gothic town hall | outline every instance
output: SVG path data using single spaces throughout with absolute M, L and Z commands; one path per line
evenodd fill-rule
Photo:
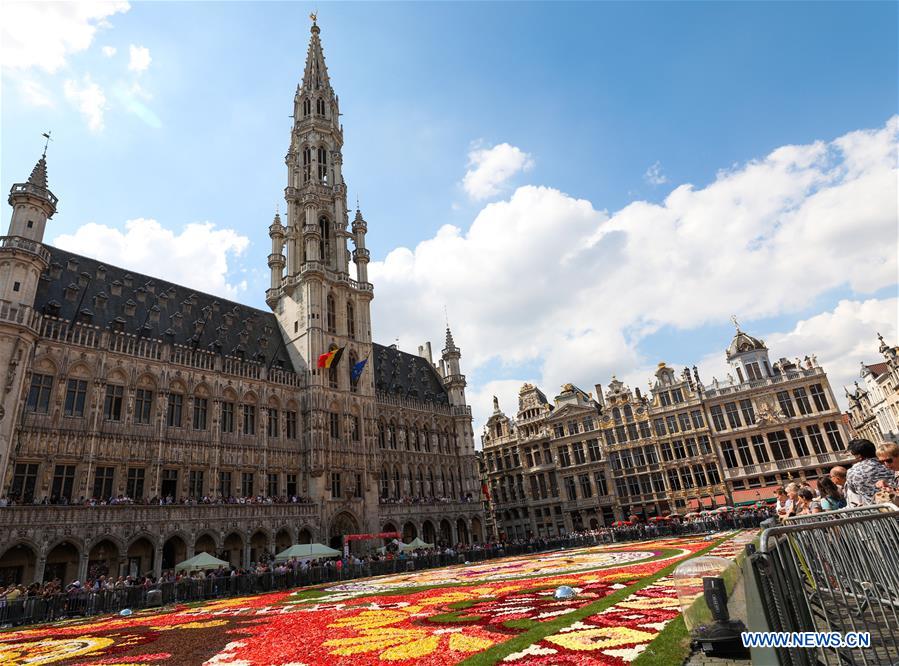
M 367 223 L 358 209 L 350 221 L 341 166 L 343 136 L 337 99 L 328 75 L 317 25 L 313 25 L 303 77 L 293 100 L 293 124 L 287 156 L 286 220 L 277 215 L 269 227 L 271 284 L 265 295 L 269 313 L 44 244 L 45 231 L 58 206 L 48 186 L 46 150 L 26 181 L 11 187 L 12 216 L 7 235 L 0 240 L 0 502 L 0 580 L 27 582 L 59 577 L 66 583 L 100 567 L 112 574 L 158 573 L 201 551 L 216 554 L 239 566 L 298 542 L 318 541 L 340 546 L 344 534 L 395 531 L 430 542 L 471 542 L 485 538 L 470 408 L 467 404 L 459 350 L 448 328 L 439 359 L 427 342 L 415 355 L 373 342 L 370 306 L 375 291 L 368 279 Z

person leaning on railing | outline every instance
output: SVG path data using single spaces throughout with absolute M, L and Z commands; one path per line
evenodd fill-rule
M 852 439 L 848 445 L 848 450 L 855 457 L 855 462 L 847 473 L 846 488 L 846 496 L 849 506 L 858 506 L 874 504 L 879 481 L 889 484 L 895 483 L 895 472 L 888 468 L 878 459 L 875 445 L 867 439 Z
M 884 466 L 889 471 L 894 475 L 892 481 L 882 480 L 875 483 L 878 489 L 875 495 L 875 501 L 879 503 L 893 503 L 899 505 L 899 444 L 892 442 L 880 443 L 876 450 L 877 458 Z

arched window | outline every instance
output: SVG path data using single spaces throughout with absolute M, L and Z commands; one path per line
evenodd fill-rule
M 628 422 L 629 421 L 633 420 L 633 411 L 630 405 L 625 405 L 624 408 L 624 412 L 625 418 Z
M 358 360 L 356 353 L 354 351 L 349 354 L 349 363 L 347 364 L 348 370 L 350 374 L 350 383 L 351 391 L 355 393 L 358 392 L 358 381 L 353 379 L 352 374 L 352 369 L 356 364 Z
M 621 413 L 619 408 L 615 407 L 614 409 L 613 407 L 612 413 L 613 419 L 615 423 L 620 423 L 621 421 Z
M 330 225 L 329 221 L 326 217 L 322 216 L 319 221 L 320 233 L 321 237 L 320 242 L 320 262 L 329 263 L 330 259 Z
M 389 477 L 387 467 L 383 467 L 381 473 L 381 497 L 386 499 L 389 495 Z
M 316 111 L 317 115 L 324 116 L 325 114 L 325 101 L 321 98 L 317 98 L 316 103 Z
M 394 498 L 399 499 L 401 495 L 401 485 L 400 472 L 398 467 L 394 469 Z
M 350 338 L 355 338 L 355 316 L 354 307 L 352 301 L 347 300 L 347 305 L 346 311 L 347 317 L 347 333 Z
M 311 102 L 308 98 L 303 100 L 303 115 L 305 116 L 309 116 L 311 112 Z
M 428 475 L 428 495 L 431 497 L 436 496 L 433 470 L 429 470 Z
M 419 469 L 418 474 L 418 478 L 417 493 L 419 497 L 425 497 L 425 491 L 423 473 L 421 469 Z
M 310 147 L 305 147 L 302 152 L 303 156 L 303 182 L 305 183 L 309 181 L 311 177 L 311 173 L 312 151 Z
M 336 334 L 336 317 L 335 304 L 333 296 L 334 295 L 328 294 L 326 301 L 326 317 L 327 331 L 332 334 Z
M 378 430 L 378 436 L 379 448 L 386 449 L 387 447 L 387 430 L 385 424 L 380 420 Z
M 323 184 L 327 184 L 328 180 L 328 171 L 327 150 L 324 146 L 317 149 L 318 167 L 318 180 Z

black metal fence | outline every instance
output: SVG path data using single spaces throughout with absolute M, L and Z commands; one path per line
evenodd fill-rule
M 810 632 L 868 632 L 871 646 L 865 648 L 833 647 L 810 648 L 782 647 L 753 650 L 753 662 L 784 666 L 816 666 L 820 664 L 886 665 L 899 663 L 899 513 L 893 505 L 885 504 L 797 517 L 763 532 L 758 553 L 750 545 L 744 566 L 750 631 L 799 633 Z

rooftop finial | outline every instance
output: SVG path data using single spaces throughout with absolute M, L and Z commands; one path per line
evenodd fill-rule
M 317 17 L 317 10 L 313 11 L 309 14 L 309 16 L 310 20 L 312 21 L 313 25 L 316 25 Z
M 46 139 L 44 149 L 42 155 L 44 159 L 46 156 L 47 150 L 49 142 L 52 140 L 50 136 L 52 132 L 49 130 L 41 135 Z
M 740 333 L 740 327 L 736 315 L 731 315 L 731 319 L 738 333 L 739 331 Z

